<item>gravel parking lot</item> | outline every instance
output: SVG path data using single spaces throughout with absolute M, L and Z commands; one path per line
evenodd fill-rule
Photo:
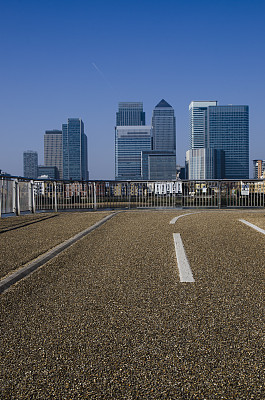
M 245 219 L 263 228 L 265 211 L 204 211 L 181 218 L 174 224 L 169 224 L 173 217 L 189 211 L 136 211 L 120 213 L 56 257 L 37 271 L 1 295 L 1 359 L 2 377 L 0 393 L 2 399 L 134 399 L 218 400 L 223 399 L 264 399 L 264 298 L 265 236 L 240 222 L 239 219 Z M 173 233 L 180 233 L 195 280 L 195 283 L 180 283 L 173 240 Z M 40 244 L 50 230 L 41 228 L 37 231 Z M 57 224 L 60 217 L 39 224 Z M 20 230 L 13 230 L 13 242 Z
M 265 229 L 265 211 L 263 212 L 253 213 L 249 213 L 246 215 L 247 221 L 261 228 L 261 229 Z
M 105 216 L 109 214 L 108 212 L 63 212 L 61 213 L 51 213 L 28 215 L 0 219 L 0 252 L 1 256 L 0 261 L 0 278 L 2 278 L 11 272 L 27 263 L 77 233 L 85 229 L 100 220 Z

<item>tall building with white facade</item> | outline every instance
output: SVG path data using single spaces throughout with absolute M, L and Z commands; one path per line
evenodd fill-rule
M 35 151 L 30 150 L 23 152 L 23 173 L 24 177 L 35 179 L 38 177 L 38 153 Z
M 215 149 L 207 148 L 200 148 L 196 149 L 191 149 L 186 152 L 186 173 L 188 178 L 196 180 L 213 179 L 222 179 L 224 176 L 224 151 Z
M 195 149 L 204 148 L 208 147 L 207 143 L 208 133 L 208 110 L 210 106 L 217 106 L 217 101 L 192 101 L 189 106 L 190 122 L 190 149 Z
M 62 139 L 62 131 L 60 130 L 47 130 L 46 132 L 45 130 L 44 141 L 44 166 L 47 167 L 55 167 L 58 169 L 59 173 L 59 178 L 63 180 L 63 162 Z

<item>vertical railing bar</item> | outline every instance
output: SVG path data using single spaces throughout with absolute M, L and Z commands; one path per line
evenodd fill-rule
M 30 182 L 30 188 L 31 204 L 31 212 L 34 213 L 36 212 L 35 195 L 34 194 L 34 182 L 32 179 Z
M 94 193 L 94 210 L 98 209 L 97 208 L 97 204 L 96 191 L 96 184 L 94 181 L 93 185 Z
M 57 212 L 58 212 L 58 208 L 57 197 L 57 182 L 55 181 L 53 182 L 54 194 L 54 211 Z
M 3 197 L 3 189 L 4 179 L 2 176 L 1 181 L 0 196 L 0 218 L 2 217 L 2 213 Z
M 15 188 L 16 204 L 16 215 L 19 216 L 20 214 L 20 196 L 19 183 L 17 178 L 15 181 Z

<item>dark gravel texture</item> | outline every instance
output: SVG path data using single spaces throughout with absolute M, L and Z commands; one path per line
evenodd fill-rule
M 21 227 L 38 223 L 47 219 L 51 219 L 56 217 L 60 214 L 56 213 L 43 213 L 38 214 L 25 214 L 18 217 L 19 216 L 2 217 L 0 220 L 0 234 L 4 232 L 21 228 Z
M 61 213 L 54 213 L 27 215 L 0 219 L 0 278 L 2 278 L 19 267 L 20 267 L 67 239 L 73 236 L 77 233 L 89 227 L 109 214 L 108 212 L 65 212 Z
M 264 212 L 209 211 L 181 218 L 173 226 L 168 223 L 178 212 L 142 212 L 121 213 L 62 253 L 39 270 L 11 288 L 1 296 L 1 359 L 2 377 L 0 399 L 116 399 L 175 399 L 185 400 L 202 399 L 213 400 L 264 399 L 264 296 L 265 236 L 238 221 L 239 217 L 248 220 L 252 217 L 259 218 L 262 224 Z M 179 283 L 173 240 L 173 232 L 181 235 L 196 283 Z

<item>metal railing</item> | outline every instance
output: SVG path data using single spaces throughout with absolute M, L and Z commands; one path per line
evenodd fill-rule
M 18 177 L 0 176 L 0 215 L 11 213 L 18 215 L 22 212 L 30 212 L 54 210 L 81 209 L 95 210 L 99 209 L 132 208 L 226 208 L 247 207 L 256 208 L 265 206 L 265 180 L 235 180 L 175 181 L 165 182 L 143 181 L 74 181 L 34 180 Z

